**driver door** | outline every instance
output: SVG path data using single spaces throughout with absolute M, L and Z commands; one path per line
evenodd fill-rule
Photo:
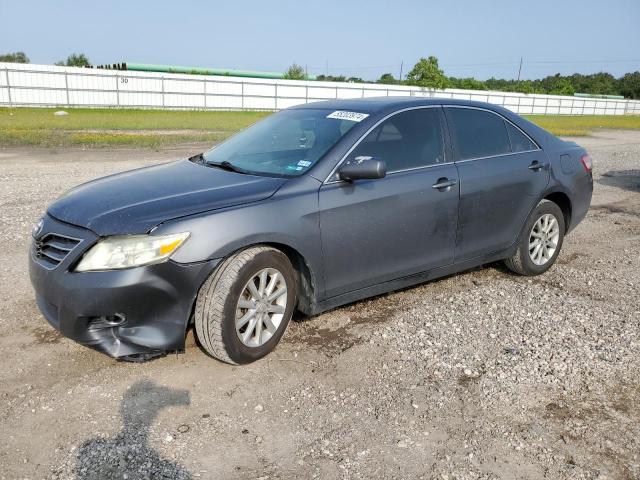
M 446 155 L 443 113 L 441 107 L 421 107 L 397 113 L 380 124 L 353 149 L 346 160 L 353 161 L 357 157 L 372 157 L 383 160 L 388 168 L 385 178 L 371 180 L 341 181 L 336 175 L 323 184 L 319 192 L 320 220 L 325 282 L 327 298 L 453 263 L 457 219 L 459 189 L 457 169 Z

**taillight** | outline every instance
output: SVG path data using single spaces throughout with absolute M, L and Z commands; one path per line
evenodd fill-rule
M 593 165 L 592 158 L 587 153 L 580 158 L 580 161 L 584 168 L 586 172 L 590 174 L 592 173 Z

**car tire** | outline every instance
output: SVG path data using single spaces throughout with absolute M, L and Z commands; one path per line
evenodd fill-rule
M 508 269 L 520 275 L 531 276 L 539 275 L 547 271 L 555 262 L 563 244 L 565 229 L 565 224 L 563 212 L 557 204 L 548 200 L 542 200 L 529 216 L 523 228 L 518 241 L 518 248 L 514 255 L 503 262 Z
M 256 246 L 236 253 L 222 262 L 202 285 L 196 300 L 194 315 L 195 328 L 198 340 L 206 352 L 217 359 L 230 364 L 246 364 L 262 358 L 274 349 L 282 337 L 292 316 L 297 300 L 296 274 L 287 256 L 277 249 L 265 246 Z

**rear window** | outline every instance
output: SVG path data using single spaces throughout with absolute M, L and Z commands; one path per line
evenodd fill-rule
M 454 138 L 457 159 L 461 160 L 485 157 L 509 153 L 511 152 L 511 146 L 504 120 L 496 114 L 481 110 L 466 108 L 447 108 L 447 114 Z

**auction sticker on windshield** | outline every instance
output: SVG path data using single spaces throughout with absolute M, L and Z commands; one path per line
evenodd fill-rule
M 325 118 L 339 119 L 352 121 L 359 122 L 367 118 L 370 115 L 366 114 L 357 112 L 345 111 L 335 111 L 329 115 Z

